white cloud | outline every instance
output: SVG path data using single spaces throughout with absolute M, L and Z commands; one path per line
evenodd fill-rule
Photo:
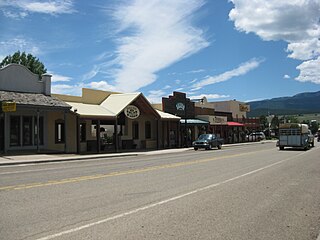
M 203 69 L 196 69 L 198 70 L 194 70 L 186 72 L 186 73 L 190 74 L 201 73 L 206 71 Z
M 110 85 L 107 81 L 100 81 L 98 82 L 92 82 L 87 84 L 86 83 L 84 87 L 87 87 L 101 90 L 108 91 L 117 91 L 117 90 L 114 86 Z
M 119 29 L 117 39 L 116 56 L 113 62 L 115 69 L 113 76 L 115 79 L 115 86 L 122 91 L 135 91 L 154 82 L 157 78 L 156 73 L 174 63 L 191 55 L 208 46 L 209 42 L 205 40 L 203 31 L 192 25 L 192 17 L 197 10 L 204 4 L 204 1 L 194 0 L 187 1 L 181 0 L 152 0 L 147 1 L 143 0 L 135 0 L 119 6 L 113 12 L 113 16 Z
M 286 79 L 290 79 L 290 76 L 286 74 L 286 76 L 285 74 L 283 78 Z
M 181 80 L 180 79 L 176 79 L 175 82 L 175 83 L 179 85 L 181 82 Z
M 82 91 L 82 88 L 90 88 L 107 91 L 116 91 L 115 87 L 110 85 L 105 81 L 98 81 L 100 82 L 83 83 L 83 82 L 72 85 L 73 84 L 67 85 L 69 84 L 52 84 L 52 88 L 51 88 L 53 93 L 63 94 L 76 95 L 81 95 Z
M 162 101 L 162 96 L 163 98 L 166 94 L 165 91 L 161 90 L 151 90 L 148 95 L 147 98 L 151 103 L 161 103 Z
M 70 77 L 57 74 L 56 74 L 52 72 L 47 72 L 52 75 L 51 81 L 54 82 L 68 82 L 73 79 Z
M 320 0 L 297 0 L 285 1 L 271 0 L 267 1 L 263 0 L 231 0 L 234 4 L 234 8 L 230 11 L 229 16 L 234 23 L 237 30 L 249 33 L 251 32 L 256 34 L 264 40 L 268 41 L 273 40 L 285 40 L 288 44 L 287 49 L 288 57 L 301 60 L 306 61 L 296 68 L 300 70 L 305 70 L 307 64 L 308 72 L 301 73 L 297 80 L 310 81 L 316 83 L 320 83 L 314 80 L 318 77 L 316 69 L 312 70 L 310 68 L 315 66 L 311 60 L 316 60 L 320 55 L 320 22 L 319 20 Z
M 17 51 L 18 50 L 21 52 L 26 51 L 24 52 L 29 53 L 34 56 L 38 56 L 42 53 L 39 47 L 39 43 L 36 45 L 33 40 L 25 38 L 24 36 L 17 36 L 14 38 L 2 41 L 0 41 L 0 55 L 3 56 L 11 55 Z
M 216 99 L 227 98 L 231 97 L 229 95 L 225 95 L 213 94 L 202 94 L 200 95 L 196 95 L 189 97 L 192 99 L 200 99 L 204 97 L 205 97 L 209 100 L 210 99 Z
M 320 84 L 320 70 L 319 72 L 320 66 L 320 57 L 316 58 L 318 59 L 306 61 L 299 65 L 297 68 L 300 72 L 299 76 L 296 78 L 295 79 L 301 82 L 311 82 L 316 84 Z
M 251 60 L 242 64 L 238 67 L 234 69 L 215 76 L 209 76 L 202 80 L 192 85 L 192 91 L 198 90 L 208 85 L 209 85 L 221 82 L 226 81 L 234 77 L 244 75 L 250 71 L 251 71 L 259 66 L 262 61 L 263 60 L 252 59 Z
M 41 13 L 54 15 L 63 14 L 67 14 L 75 12 L 73 8 L 73 0 L 54 0 L 46 1 L 24 0 L 4 0 L 0 2 L 0 7 L 4 8 L 3 12 L 6 17 L 15 18 L 22 18 L 26 17 L 30 13 Z

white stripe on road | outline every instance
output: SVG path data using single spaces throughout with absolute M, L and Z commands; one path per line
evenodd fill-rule
M 300 156 L 306 153 L 306 152 L 302 153 L 294 156 L 266 166 L 246 173 L 226 180 L 197 189 L 168 199 L 151 204 L 120 214 L 107 218 L 101 220 L 96 222 L 91 223 L 78 227 L 47 236 L 37 239 L 35 240 L 48 240 L 68 234 L 76 232 L 85 229 L 98 225 L 130 215 L 146 210 L 175 201 L 188 196 L 210 189 L 214 188 L 219 186 L 236 180 L 256 173 L 272 167 L 280 164 L 287 161 Z

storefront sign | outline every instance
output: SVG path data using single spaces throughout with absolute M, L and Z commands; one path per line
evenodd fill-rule
M 239 104 L 239 110 L 242 112 L 249 112 L 250 110 L 250 106 L 246 104 Z
M 1 108 L 3 112 L 15 112 L 16 110 L 16 103 L 14 102 L 2 102 L 2 104 Z
M 218 124 L 222 125 L 227 124 L 227 117 L 221 116 L 214 116 L 213 121 L 214 121 L 213 124 L 217 124 L 220 125 Z
M 183 103 L 179 102 L 176 104 L 176 109 L 179 110 L 180 110 L 184 111 L 185 109 L 185 105 Z
M 135 119 L 139 117 L 140 115 L 140 111 L 136 106 L 132 105 L 128 105 L 124 110 L 124 114 L 129 118 L 131 119 Z

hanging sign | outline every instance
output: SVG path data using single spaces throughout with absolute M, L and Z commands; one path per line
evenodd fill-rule
M 127 117 L 131 119 L 135 119 L 139 117 L 140 115 L 140 110 L 138 109 L 139 108 L 133 105 L 129 105 L 124 109 L 124 113 Z
M 16 110 L 16 102 L 2 102 L 2 106 L 1 107 L 3 112 L 15 112 Z

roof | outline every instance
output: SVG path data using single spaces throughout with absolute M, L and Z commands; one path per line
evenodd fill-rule
M 160 115 L 161 119 L 166 120 L 175 120 L 179 121 L 181 118 L 177 116 L 167 113 L 164 112 L 156 109 L 157 113 Z
M 206 125 L 210 123 L 207 121 L 202 120 L 198 119 L 186 119 L 187 120 L 187 124 L 203 125 Z M 185 124 L 185 119 L 182 119 L 180 121 L 181 124 Z
M 227 125 L 230 126 L 236 126 L 234 127 L 239 126 L 240 127 L 241 125 L 241 127 L 245 125 L 237 122 L 227 122 Z
M 116 115 L 117 115 L 123 111 L 125 107 L 126 107 L 132 103 L 136 98 L 138 98 L 141 93 L 128 93 L 126 94 L 114 94 L 110 95 L 107 99 L 103 101 L 100 105 L 111 112 L 112 112 Z
M 4 91 L 0 91 L 0 101 L 13 101 L 20 105 L 28 105 L 46 107 L 70 108 L 72 107 L 55 97 L 50 96 L 39 93 L 28 93 L 16 92 Z
M 116 116 L 116 114 L 103 107 L 100 105 L 91 104 L 87 104 L 75 102 L 68 102 L 66 103 L 73 107 L 70 109 L 83 117 L 106 117 L 115 118 Z

